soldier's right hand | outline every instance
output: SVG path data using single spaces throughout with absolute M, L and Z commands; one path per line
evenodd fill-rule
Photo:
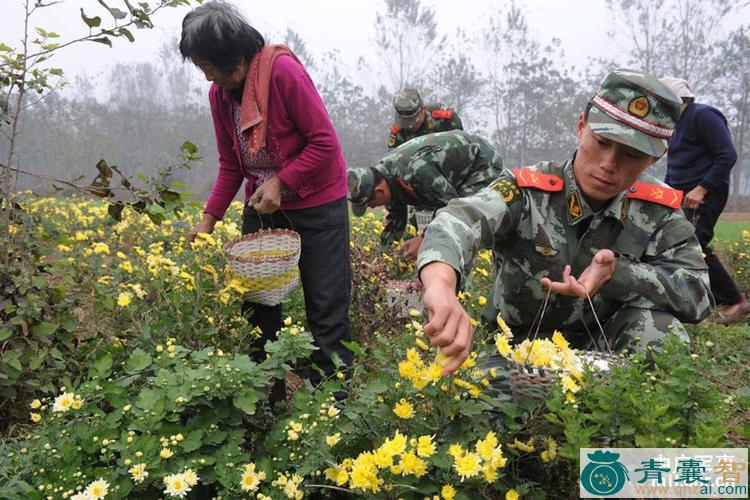
M 432 345 L 437 347 L 442 354 L 451 358 L 443 368 L 442 375 L 446 376 L 458 370 L 470 354 L 474 330 L 471 324 L 471 319 L 459 302 L 455 294 L 456 284 L 456 274 L 453 268 L 441 262 L 434 262 L 421 269 L 420 277 L 424 288 L 423 303 L 428 313 L 429 321 L 424 327 L 423 331 L 428 337 Z

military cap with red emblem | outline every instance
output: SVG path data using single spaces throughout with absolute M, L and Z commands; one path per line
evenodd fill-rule
M 655 77 L 636 70 L 619 69 L 609 73 L 591 100 L 592 105 L 587 118 L 589 126 L 594 133 L 634 148 L 653 157 L 660 157 L 667 151 L 667 143 L 673 133 L 675 125 L 680 118 L 682 101 L 668 88 Z

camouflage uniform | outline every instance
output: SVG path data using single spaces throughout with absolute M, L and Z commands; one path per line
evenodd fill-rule
M 386 226 L 381 236 L 381 244 L 387 244 L 401 238 L 406 227 L 408 206 L 424 209 L 435 210 L 445 206 L 451 199 L 470 195 L 487 186 L 501 173 L 503 165 L 502 159 L 484 139 L 459 130 L 454 130 L 420 137 L 407 142 L 386 155 L 374 168 L 380 172 L 390 187 L 392 198 L 386 218 Z M 365 186 L 362 180 L 369 173 L 369 168 L 350 170 L 350 199 L 366 200 L 372 192 L 372 186 Z
M 482 319 L 493 324 L 499 312 L 519 338 L 526 335 L 547 293 L 538 281 L 544 276 L 559 282 L 566 263 L 572 266 L 572 275 L 579 276 L 599 249 L 608 248 L 615 252 L 617 264 L 613 277 L 591 298 L 610 344 L 614 350 L 643 350 L 647 345 L 660 343 L 666 332 L 670 330 L 688 340 L 681 322 L 695 323 L 706 317 L 711 307 L 708 274 L 694 230 L 679 209 L 682 193 L 647 175 L 643 175 L 627 190 L 616 196 L 598 213 L 591 211 L 573 176 L 573 159 L 563 163 L 543 162 L 525 169 L 507 170 L 490 186 L 467 198 L 452 200 L 437 216 L 428 228 L 418 256 L 417 269 L 439 260 L 453 267 L 464 283 L 478 248 L 492 248 L 495 254 L 497 276 Z M 601 336 L 586 300 L 552 293 L 541 329 L 547 333 L 560 328 L 575 348 L 592 348 L 584 323 L 596 338 Z M 597 106 L 600 93 L 610 103 L 643 103 L 637 93 L 619 98 L 601 90 L 589 115 L 589 125 L 594 132 L 659 156 L 667 145 L 654 138 L 635 137 L 630 128 L 614 120 Z M 679 106 L 678 101 L 645 103 L 647 107 Z M 599 349 L 605 349 L 604 343 L 598 339 Z M 670 96 L 656 95 L 669 101 Z
M 396 110 L 396 122 L 391 127 L 390 133 L 387 141 L 388 149 L 391 150 L 416 137 L 432 133 L 453 130 L 464 130 L 459 116 L 452 109 L 441 104 L 424 105 L 426 113 L 424 121 L 418 129 L 413 131 L 408 131 L 405 127 L 415 120 L 419 111 L 423 106 L 421 98 L 415 89 L 404 89 L 394 96 L 394 106 Z

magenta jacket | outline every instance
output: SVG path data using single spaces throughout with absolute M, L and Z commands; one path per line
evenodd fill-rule
M 297 198 L 282 202 L 282 210 L 293 210 L 318 206 L 344 197 L 348 194 L 346 167 L 339 140 L 323 102 L 306 70 L 290 56 L 282 55 L 275 60 L 271 74 L 268 114 L 268 128 L 267 147 L 276 154 L 281 163 L 281 169 L 277 176 L 289 189 L 297 194 Z M 233 99 L 228 91 L 213 83 L 209 91 L 209 97 L 219 156 L 219 169 L 217 178 L 204 211 L 221 220 L 229 205 L 246 177 L 242 167 L 239 142 L 232 116 L 232 105 Z M 245 202 L 253 193 L 253 177 L 249 176 L 245 188 Z

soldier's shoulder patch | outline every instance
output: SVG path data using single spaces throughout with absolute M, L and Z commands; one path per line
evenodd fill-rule
M 515 200 L 519 199 L 521 195 L 521 192 L 517 184 L 512 180 L 506 177 L 503 177 L 490 184 L 490 187 L 500 195 L 506 204 L 509 204 Z
M 453 114 L 452 110 L 448 109 L 445 110 L 441 109 L 431 110 L 431 116 L 436 119 L 443 119 L 448 120 L 452 119 L 453 115 Z
M 538 172 L 528 169 L 522 169 L 513 169 L 513 172 L 516 177 L 519 187 L 529 187 L 551 192 L 560 192 L 563 188 L 563 181 L 559 176 L 552 174 L 547 174 Z
M 400 132 L 401 128 L 399 125 L 395 124 L 394 123 L 391 127 L 390 132 L 392 135 L 396 135 Z
M 663 205 L 675 209 L 680 209 L 683 196 L 683 191 L 654 184 L 635 182 L 628 190 L 626 195 L 628 199 L 637 199 Z

